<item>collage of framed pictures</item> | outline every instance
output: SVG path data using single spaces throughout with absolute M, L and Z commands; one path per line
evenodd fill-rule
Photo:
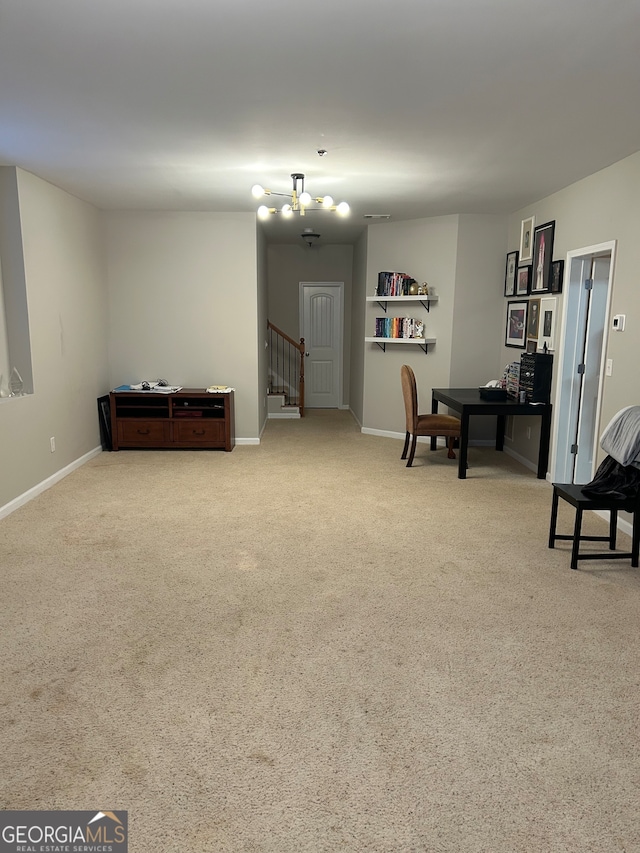
M 530 353 L 542 349 L 553 350 L 556 298 L 546 298 L 544 294 L 558 294 L 562 292 L 564 269 L 564 260 L 553 261 L 555 220 L 536 226 L 535 216 L 522 220 L 519 249 L 508 253 L 506 257 L 504 288 L 504 296 L 513 300 L 507 303 L 505 345 L 525 349 Z

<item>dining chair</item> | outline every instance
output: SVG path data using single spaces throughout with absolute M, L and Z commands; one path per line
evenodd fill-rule
M 401 459 L 406 459 L 408 450 L 410 452 L 406 467 L 411 467 L 414 458 L 417 440 L 417 436 L 442 436 L 447 438 L 448 452 L 448 458 L 455 460 L 456 456 L 453 447 L 454 440 L 460 437 L 461 423 L 459 419 L 453 416 L 442 414 L 418 414 L 418 399 L 415 375 L 411 367 L 407 365 L 401 365 L 401 379 L 406 419 L 406 436 Z

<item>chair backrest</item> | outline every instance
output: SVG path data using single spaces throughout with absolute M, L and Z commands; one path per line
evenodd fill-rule
M 414 434 L 418 413 L 417 386 L 414 372 L 410 366 L 406 365 L 402 365 L 401 370 L 401 382 L 405 408 L 406 422 L 406 430 L 410 433 Z

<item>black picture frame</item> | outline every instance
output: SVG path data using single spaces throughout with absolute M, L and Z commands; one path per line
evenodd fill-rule
M 539 324 L 541 301 L 539 298 L 533 298 L 529 300 L 529 303 L 527 329 L 527 339 L 533 339 L 537 342 L 539 335 Z
M 504 290 L 504 297 L 513 297 L 515 293 L 516 276 L 518 267 L 518 258 L 519 254 L 517 250 L 510 252 L 506 255 Z
M 515 296 L 525 296 L 529 294 L 531 282 L 531 265 L 519 267 L 517 271 Z
M 562 293 L 564 269 L 564 260 L 559 260 L 557 261 L 553 261 L 551 265 L 550 286 L 550 293 Z
M 534 228 L 532 275 L 530 293 L 542 293 L 549 292 L 550 285 L 555 225 L 555 220 Z
M 519 300 L 507 302 L 507 309 L 505 335 L 505 346 L 522 349 L 526 348 L 527 334 L 528 306 L 528 300 Z
M 99 417 L 100 435 L 102 448 L 106 451 L 112 451 L 111 417 L 110 408 L 110 395 L 105 395 L 98 398 L 97 402 Z

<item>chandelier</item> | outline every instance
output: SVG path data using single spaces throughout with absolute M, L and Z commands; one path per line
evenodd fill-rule
M 313 197 L 305 190 L 304 185 L 305 176 L 301 173 L 292 173 L 291 178 L 293 183 L 291 193 L 283 193 L 266 189 L 257 184 L 252 187 L 252 196 L 257 199 L 263 196 L 280 196 L 289 199 L 280 209 L 263 205 L 258 208 L 257 213 L 260 218 L 267 218 L 269 214 L 281 213 L 285 218 L 297 214 L 303 217 L 307 211 L 326 210 L 334 212 L 342 216 L 346 216 L 350 210 L 348 203 L 343 201 L 336 205 L 333 198 L 328 195 L 321 197 Z

